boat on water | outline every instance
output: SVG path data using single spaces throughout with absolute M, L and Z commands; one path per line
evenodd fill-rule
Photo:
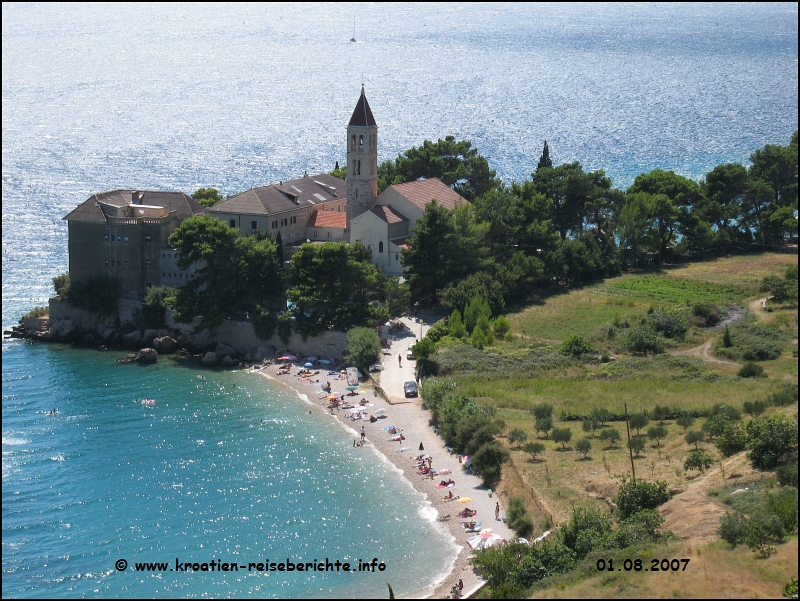
M 355 33 L 355 16 L 354 18 L 354 27 L 353 36 L 350 41 L 352 43 L 356 42 Z

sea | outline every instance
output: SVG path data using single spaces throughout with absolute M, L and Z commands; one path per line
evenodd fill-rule
M 228 196 L 256 186 L 331 170 L 345 159 L 346 126 L 363 85 L 379 128 L 379 160 L 391 159 L 412 146 L 450 135 L 471 141 L 506 183 L 531 177 L 546 139 L 555 164 L 578 161 L 587 169 L 603 169 L 617 188 L 627 188 L 638 174 L 660 167 L 699 180 L 718 163 L 748 163 L 751 152 L 768 144 L 786 144 L 798 126 L 797 3 L 276 4 L 2 3 L 2 315 L 4 330 L 53 294 L 51 278 L 68 270 L 67 229 L 63 216 L 94 193 L 118 188 L 191 191 L 212 186 Z M 380 454 L 352 447 L 353 433 L 331 421 L 294 392 L 248 373 L 208 370 L 163 358 L 152 367 L 117 364 L 121 350 L 2 340 L 2 595 L 7 598 L 176 597 L 364 598 L 388 596 L 388 582 L 397 595 L 423 595 L 449 572 L 457 550 L 428 502 Z M 276 563 L 276 571 L 259 571 L 258 564 Z M 356 569 L 376 559 L 369 572 Z

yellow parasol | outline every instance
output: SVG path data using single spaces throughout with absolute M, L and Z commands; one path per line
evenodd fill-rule
M 463 497 L 457 500 L 459 501 L 456 502 L 463 503 L 468 503 L 472 502 L 472 499 L 468 497 Z

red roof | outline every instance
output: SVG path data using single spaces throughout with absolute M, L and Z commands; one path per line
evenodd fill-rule
M 331 228 L 346 229 L 347 223 L 347 216 L 345 212 L 322 211 L 314 211 L 307 225 L 309 227 L 324 227 Z
M 430 179 L 421 180 L 400 184 L 396 184 L 392 186 L 396 191 L 423 210 L 425 209 L 426 205 L 435 199 L 439 205 L 451 210 L 457 206 L 467 201 L 448 186 L 435 177 Z

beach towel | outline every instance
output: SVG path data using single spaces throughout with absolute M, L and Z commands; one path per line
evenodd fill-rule
M 451 488 L 456 484 L 454 483 L 446 485 L 442 485 L 440 484 L 436 485 L 436 488 L 442 489 L 445 488 Z

